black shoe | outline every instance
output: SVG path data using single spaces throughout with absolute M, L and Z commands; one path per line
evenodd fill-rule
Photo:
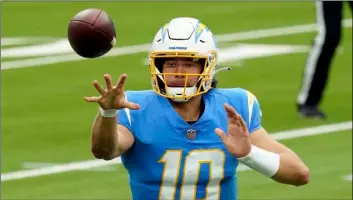
M 306 118 L 313 118 L 326 119 L 327 117 L 325 113 L 317 108 L 316 106 L 309 106 L 299 105 L 298 108 L 298 112 L 301 117 Z

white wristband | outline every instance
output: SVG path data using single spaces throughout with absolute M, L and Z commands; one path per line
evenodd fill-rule
M 251 148 L 250 153 L 246 156 L 241 158 L 237 158 L 240 162 L 256 171 L 257 171 L 268 177 L 271 177 L 276 174 L 279 168 L 280 162 L 280 155 L 276 153 L 270 152 L 252 145 Z
M 100 113 L 103 117 L 112 118 L 112 117 L 116 117 L 119 111 L 120 110 L 113 109 L 105 110 L 100 107 L 99 106 Z

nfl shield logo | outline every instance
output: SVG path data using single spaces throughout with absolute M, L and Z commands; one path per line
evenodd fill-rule
M 188 130 L 187 131 L 187 138 L 190 140 L 194 140 L 196 137 L 196 130 L 190 129 Z

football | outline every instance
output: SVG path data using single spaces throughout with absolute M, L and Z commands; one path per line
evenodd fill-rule
M 116 42 L 116 36 L 115 27 L 113 21 L 109 15 L 105 11 L 96 8 L 92 8 L 81 11 L 74 16 L 70 21 L 68 28 L 68 40 L 73 50 L 80 56 L 86 58 L 96 58 L 102 56 L 108 52 L 112 49 Z

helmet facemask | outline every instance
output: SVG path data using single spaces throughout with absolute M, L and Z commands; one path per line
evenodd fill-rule
M 151 51 L 149 57 L 150 67 L 150 71 L 152 83 L 152 87 L 154 91 L 160 95 L 173 100 L 177 102 L 185 102 L 196 96 L 204 93 L 208 91 L 211 87 L 212 80 L 215 74 L 215 70 L 217 57 L 216 52 L 210 52 L 201 54 L 196 52 L 177 51 L 155 52 Z M 162 69 L 163 63 L 169 58 L 191 58 L 195 61 L 199 61 L 202 65 L 202 69 L 200 73 L 196 73 L 192 74 L 188 73 L 164 73 Z M 172 87 L 167 85 L 166 76 L 176 76 L 179 75 L 185 77 L 183 86 Z M 187 85 L 190 76 L 198 76 L 197 82 L 192 85 Z

